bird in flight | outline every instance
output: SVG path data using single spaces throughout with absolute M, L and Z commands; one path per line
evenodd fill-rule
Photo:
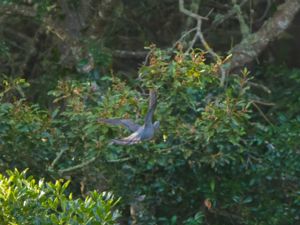
M 131 145 L 139 143 L 143 141 L 151 140 L 154 136 L 155 132 L 158 130 L 159 126 L 159 121 L 154 122 L 152 121 L 154 112 L 157 104 L 157 95 L 156 91 L 152 90 L 150 90 L 149 100 L 149 104 L 147 113 L 145 117 L 144 124 L 142 125 L 137 124 L 132 121 L 133 120 L 127 119 L 99 119 L 98 121 L 100 122 L 109 124 L 114 125 L 121 125 L 133 132 L 132 134 L 127 137 L 120 139 L 113 139 L 110 144 L 125 145 Z

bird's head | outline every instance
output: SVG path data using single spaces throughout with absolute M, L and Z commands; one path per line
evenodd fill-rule
M 159 121 L 155 121 L 153 125 L 155 131 L 157 131 L 159 129 L 160 123 Z

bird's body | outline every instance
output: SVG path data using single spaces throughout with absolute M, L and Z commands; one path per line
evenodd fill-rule
M 111 144 L 126 145 L 131 145 L 139 143 L 143 141 L 151 140 L 153 138 L 156 131 L 159 127 L 159 122 L 157 121 L 153 124 L 152 121 L 153 115 L 156 107 L 157 101 L 157 96 L 155 91 L 151 90 L 150 92 L 149 105 L 148 111 L 145 117 L 145 121 L 143 125 L 141 126 L 128 119 L 100 119 L 99 122 L 102 122 L 114 125 L 122 125 L 133 132 L 132 134 L 127 137 L 120 139 L 113 139 L 111 143 Z

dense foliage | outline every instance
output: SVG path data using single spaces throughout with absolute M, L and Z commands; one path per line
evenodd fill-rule
M 99 194 L 96 192 L 91 192 L 85 200 L 77 199 L 73 199 L 72 194 L 66 195 L 65 193 L 70 181 L 65 182 L 58 180 L 54 183 L 50 182 L 46 183 L 42 180 L 37 181 L 31 177 L 26 177 L 26 171 L 20 172 L 16 170 L 14 171 L 7 171 L 8 177 L 0 174 L 0 202 L 1 206 L 0 219 L 1 224 L 12 224 L 16 225 L 21 224 L 27 225 L 50 224 L 91 224 L 89 225 L 96 224 L 111 225 L 116 224 L 118 213 L 113 209 L 117 202 L 110 193 Z
M 3 175 L 7 169 L 24 171 L 27 167 L 31 176 L 57 181 L 53 183 L 37 182 L 30 176 L 26 179 L 25 172 L 8 172 L 8 177 L 0 175 L 0 205 L 4 207 L 0 215 L 0 224 L 111 224 L 180 225 L 229 224 L 265 225 L 298 224 L 300 219 L 300 182 L 299 177 L 300 115 L 299 106 L 300 70 L 277 64 L 271 56 L 263 58 L 267 63 L 259 67 L 253 66 L 251 72 L 246 69 L 237 70 L 226 75 L 224 85 L 219 73 L 231 56 L 214 58 L 211 54 L 196 48 L 185 51 L 191 34 L 171 48 L 172 42 L 180 38 L 180 33 L 193 27 L 194 21 L 184 18 L 178 11 L 178 1 L 168 0 L 155 1 L 151 0 L 73 1 L 42 1 L 0 0 L 0 14 L 5 6 L 9 9 L 0 19 L 0 171 Z M 224 8 L 230 14 L 234 1 L 186 1 L 186 6 L 205 16 L 214 4 L 215 10 L 211 12 L 212 19 L 203 25 L 203 32 L 220 51 L 241 38 L 235 18 L 223 16 Z M 141 124 L 147 111 L 149 89 L 155 89 L 158 94 L 158 103 L 154 116 L 160 123 L 160 129 L 153 140 L 130 146 L 109 145 L 112 138 L 124 137 L 129 134 L 124 128 L 97 122 L 99 118 L 129 118 Z M 280 1 L 273 1 L 273 5 L 267 5 L 272 1 L 252 1 L 242 7 L 239 16 L 249 21 L 249 27 L 255 31 Z M 110 194 L 96 194 L 104 191 L 112 192 L 122 199 L 118 205 Z M 73 179 L 68 190 L 69 182 L 62 182 L 60 178 Z M 141 52 L 152 41 L 162 48 L 151 45 Z M 117 220 L 116 206 L 122 213 Z M 67 194 L 70 190 L 76 198 Z
M 297 152 L 299 123 L 298 117 L 275 125 L 269 125 L 254 111 L 255 97 L 249 90 L 249 73 L 245 70 L 239 75 L 231 75 L 225 86 L 221 87 L 217 72 L 220 65 L 205 63 L 205 54 L 196 51 L 187 56 L 178 49 L 171 55 L 163 51 L 154 49 L 150 59 L 150 65 L 141 67 L 139 83 L 127 84 L 115 77 L 103 77 L 103 82 L 107 82 L 107 89 L 96 88 L 89 83 L 69 80 L 59 82 L 57 89 L 50 92 L 58 108 L 47 112 L 21 98 L 10 103 L 3 101 L 27 83 L 20 81 L 14 81 L 9 89 L 9 82 L 4 82 L 7 86 L 2 95 L 1 114 L 2 168 L 16 167 L 21 168 L 31 167 L 32 173 L 56 176 L 70 173 L 76 179 L 87 179 L 87 188 L 98 187 L 101 191 L 107 187 L 123 198 L 124 208 L 128 204 L 134 204 L 137 209 L 136 218 L 144 224 L 201 224 L 207 222 L 230 224 L 292 224 L 298 217 L 299 200 L 297 196 L 299 185 L 297 178 L 299 156 Z M 97 118 L 128 117 L 142 122 L 147 108 L 147 98 L 136 90 L 147 90 L 151 88 L 158 89 L 159 103 L 155 115 L 161 124 L 160 133 L 154 142 L 124 147 L 107 145 L 110 139 L 122 135 L 123 129 L 97 123 Z M 84 171 L 82 175 L 80 169 Z

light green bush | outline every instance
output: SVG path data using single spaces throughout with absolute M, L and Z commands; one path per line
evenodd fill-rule
M 70 182 L 69 181 L 65 182 L 58 180 L 54 183 L 48 182 L 47 183 L 42 180 L 36 181 L 32 176 L 26 177 L 26 171 L 20 172 L 16 170 L 14 171 L 7 171 L 8 176 L 0 174 L 0 204 L 1 208 L 0 213 L 0 224 L 23 225 L 45 225 L 49 224 L 62 225 L 74 225 L 78 224 L 95 225 L 112 225 L 117 224 L 118 213 L 114 208 L 118 201 L 113 196 L 111 193 L 105 193 L 99 194 L 95 191 L 90 193 L 84 200 L 79 198 L 73 199 L 72 194 L 66 194 L 66 190 Z

